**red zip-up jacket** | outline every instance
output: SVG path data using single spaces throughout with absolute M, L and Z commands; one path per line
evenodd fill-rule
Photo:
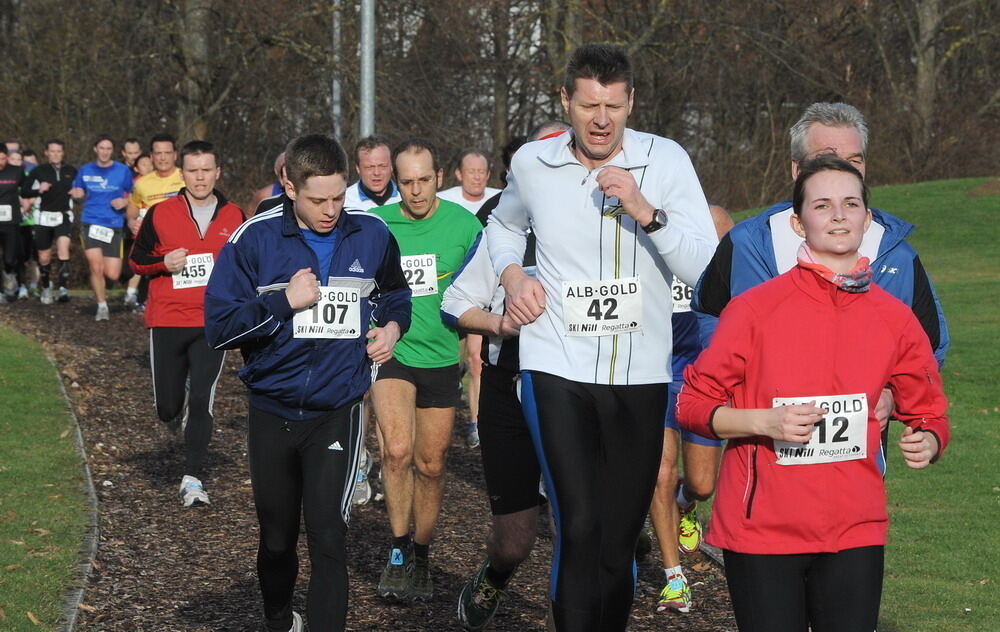
M 189 256 L 210 252 L 217 261 L 220 250 L 243 221 L 243 214 L 240 208 L 227 200 L 218 190 L 213 191 L 218 203 L 205 235 L 201 234 L 192 213 L 183 188 L 178 194 L 151 207 L 144 218 L 130 254 L 130 263 L 137 273 L 150 277 L 149 290 L 145 313 L 146 327 L 204 327 L 204 302 L 205 286 L 175 289 L 173 275 L 166 270 L 164 256 L 177 248 L 186 248 Z
M 881 391 L 888 384 L 893 392 L 897 418 L 916 430 L 932 431 L 943 451 L 949 440 L 946 399 L 929 339 L 909 307 L 872 283 L 867 293 L 847 293 L 808 269 L 797 267 L 738 296 L 726 307 L 708 348 L 685 370 L 685 384 L 677 402 L 677 417 L 682 426 L 703 436 L 715 438 L 710 419 L 719 406 L 747 409 L 772 408 L 772 398 L 866 394 L 868 405 L 866 458 L 856 460 L 804 465 L 778 465 L 773 439 L 761 436 L 728 440 L 723 457 L 707 542 L 721 548 L 749 554 L 786 554 L 832 552 L 865 546 L 885 545 L 888 520 L 882 475 L 879 424 L 873 413 Z

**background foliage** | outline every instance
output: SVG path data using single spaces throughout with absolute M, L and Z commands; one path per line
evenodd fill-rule
M 559 116 L 558 89 L 567 53 L 579 42 L 610 41 L 628 48 L 637 66 L 637 104 L 630 126 L 675 138 L 691 152 L 710 199 L 735 209 L 761 205 L 788 194 L 787 129 L 809 102 L 840 99 L 855 104 L 869 117 L 873 133 L 869 173 L 874 184 L 988 174 L 1000 161 L 999 4 L 990 0 L 834 0 L 822 3 L 763 0 L 710 4 L 695 0 L 466 0 L 460 3 L 425 0 L 381 1 L 377 6 L 377 130 L 397 140 L 416 133 L 434 139 L 448 157 L 469 144 L 497 152 L 510 135 L 526 133 L 537 121 Z M 299 133 L 332 130 L 331 82 L 336 72 L 343 85 L 342 139 L 349 145 L 356 139 L 358 112 L 358 0 L 305 3 L 286 0 L 166 0 L 149 4 L 114 0 L 0 0 L 0 33 L 6 60 L 0 72 L 0 137 L 19 137 L 37 150 L 46 136 L 58 135 L 68 140 L 69 159 L 77 164 L 93 159 L 89 148 L 96 133 L 145 138 L 161 130 L 213 140 L 226 151 L 227 193 L 245 204 L 252 189 L 270 182 L 270 162 L 286 141 Z M 339 14 L 343 32 L 337 63 L 330 30 L 334 12 Z

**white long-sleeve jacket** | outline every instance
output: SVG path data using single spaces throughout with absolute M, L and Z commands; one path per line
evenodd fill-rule
M 667 213 L 668 226 L 648 235 L 625 213 L 614 214 L 618 199 L 605 197 L 595 180 L 602 167 L 590 172 L 572 153 L 572 133 L 526 144 L 514 156 L 506 188 L 487 226 L 489 252 L 498 277 L 508 265 L 521 263 L 529 227 L 537 239 L 537 276 L 546 293 L 546 309 L 536 321 L 520 329 L 520 368 L 549 373 L 578 382 L 615 385 L 665 383 L 671 380 L 672 317 L 671 276 L 693 286 L 710 260 L 718 241 L 707 202 L 687 153 L 675 141 L 626 128 L 622 150 L 606 164 L 630 170 L 649 204 Z M 630 289 L 636 279 L 642 296 L 638 300 Z M 631 332 L 595 335 L 597 329 L 613 333 L 616 327 Z M 607 281 L 621 279 L 614 289 Z M 595 282 L 605 281 L 603 290 Z

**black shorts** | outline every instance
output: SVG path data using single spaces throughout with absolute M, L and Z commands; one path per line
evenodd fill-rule
M 35 247 L 38 251 L 45 251 L 51 248 L 58 238 L 63 237 L 71 237 L 73 226 L 66 213 L 63 213 L 63 221 L 60 225 L 52 227 L 37 225 L 33 226 L 33 232 Z
M 525 420 L 517 393 L 518 374 L 492 365 L 485 365 L 482 373 L 478 427 L 485 480 L 492 514 L 499 515 L 515 513 L 536 506 L 539 501 L 540 468 L 528 426 Z
M 446 408 L 457 407 L 461 401 L 459 364 L 436 368 L 423 368 L 411 367 L 400 362 L 392 357 L 389 361 L 379 366 L 377 371 L 376 380 L 389 379 L 400 379 L 413 384 L 416 388 L 416 408 Z
M 123 258 L 123 228 L 112 229 L 113 235 L 110 242 L 105 242 L 94 238 L 90 236 L 90 228 L 92 225 L 88 223 L 81 223 L 81 230 L 80 237 L 84 250 L 97 248 L 101 249 L 103 256 L 113 258 Z

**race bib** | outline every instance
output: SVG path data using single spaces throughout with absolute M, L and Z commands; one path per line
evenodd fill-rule
M 111 243 L 114 237 L 114 229 L 94 224 L 91 224 L 88 231 L 88 236 L 92 239 L 106 243 Z
M 63 212 L 41 211 L 39 219 L 39 225 L 46 227 L 55 227 L 60 226 L 63 222 Z
M 425 255 L 413 255 L 401 256 L 401 265 L 404 276 L 411 290 L 413 297 L 434 295 L 438 293 L 436 255 L 432 254 Z
M 827 415 L 815 425 L 811 440 L 805 444 L 774 440 L 774 447 L 778 465 L 807 465 L 863 459 L 867 453 L 868 402 L 865 394 L 850 395 L 773 398 L 772 406 L 805 404 L 815 400 L 817 406 L 827 411 Z
M 691 312 L 690 304 L 693 296 L 693 289 L 674 276 L 671 285 L 671 293 L 673 305 L 673 313 Z
M 562 296 L 564 331 L 567 336 L 600 336 L 615 335 L 642 330 L 642 309 L 641 286 L 638 276 L 629 278 L 587 282 L 562 282 Z
M 9 222 L 13 220 L 13 210 L 11 205 L 0 205 L 0 222 Z
M 187 255 L 185 266 L 180 270 L 172 275 L 173 279 L 173 289 L 179 289 L 206 286 L 210 276 L 214 267 L 214 257 L 212 253 L 202 253 L 202 254 Z
M 358 338 L 361 334 L 361 311 L 360 302 L 361 294 L 358 288 L 334 286 L 321 286 L 320 291 L 320 300 L 315 304 L 296 312 L 293 319 L 293 334 L 295 338 L 350 339 Z

